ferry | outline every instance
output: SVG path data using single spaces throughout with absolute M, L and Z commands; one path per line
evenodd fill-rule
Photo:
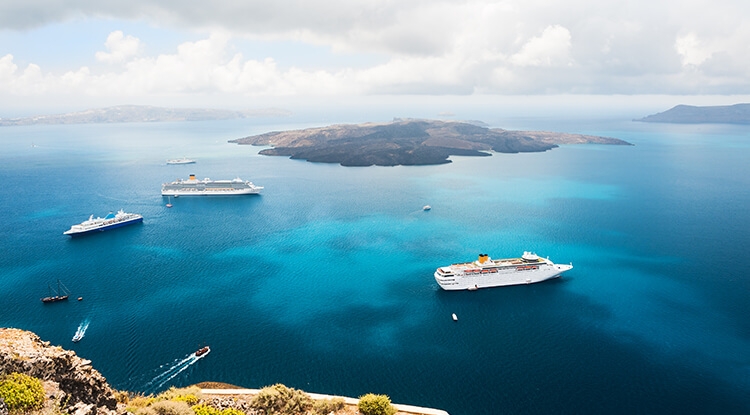
M 64 232 L 64 235 L 75 236 L 97 232 L 105 231 L 116 228 L 144 221 L 142 215 L 134 213 L 126 213 L 121 209 L 115 215 L 111 212 L 103 218 L 99 217 L 95 218 L 91 215 L 88 220 L 76 225 L 73 225 L 68 231 Z
M 183 196 L 217 196 L 236 195 L 259 194 L 263 187 L 254 185 L 252 182 L 236 178 L 232 180 L 213 180 L 206 178 L 202 180 L 198 180 L 194 174 L 190 174 L 187 180 L 178 179 L 170 183 L 163 183 L 161 192 L 162 196 L 172 196 L 176 197 Z
M 185 157 L 181 158 L 175 159 L 168 159 L 165 163 L 169 165 L 188 164 L 193 164 L 197 162 L 193 159 L 189 159 Z
M 210 352 L 210 348 L 207 346 L 204 347 L 196 351 L 194 354 L 195 357 L 199 357 L 207 354 Z
M 433 275 L 440 287 L 445 290 L 475 290 L 483 288 L 535 283 L 559 277 L 564 272 L 573 268 L 572 263 L 567 265 L 555 264 L 547 258 L 542 258 L 531 252 L 524 252 L 522 257 L 494 260 L 485 254 L 480 254 L 475 262 L 458 263 L 438 268 Z

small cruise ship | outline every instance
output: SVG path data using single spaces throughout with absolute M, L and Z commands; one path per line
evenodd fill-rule
M 169 165 L 188 164 L 193 164 L 197 162 L 193 159 L 189 159 L 185 157 L 181 157 L 183 158 L 173 159 L 168 159 L 165 163 Z
M 172 196 L 176 197 L 183 196 L 218 196 L 235 195 L 258 194 L 264 187 L 254 185 L 252 182 L 236 178 L 232 180 L 213 180 L 206 178 L 202 180 L 198 180 L 194 174 L 190 174 L 189 179 L 185 180 L 179 179 L 170 183 L 163 183 L 161 192 L 162 196 Z
M 441 288 L 445 290 L 476 290 L 482 288 L 535 283 L 558 277 L 564 272 L 573 268 L 572 264 L 566 265 L 555 264 L 547 258 L 542 258 L 531 252 L 524 252 L 520 258 L 513 258 L 493 260 L 487 254 L 480 254 L 476 261 L 463 263 L 458 263 L 438 268 L 434 274 L 435 279 Z
M 127 213 L 120 209 L 116 214 L 110 213 L 103 218 L 99 217 L 95 218 L 91 215 L 88 220 L 76 225 L 74 225 L 67 231 L 63 233 L 66 235 L 75 236 L 97 232 L 105 231 L 141 222 L 143 221 L 142 215 L 134 213 Z

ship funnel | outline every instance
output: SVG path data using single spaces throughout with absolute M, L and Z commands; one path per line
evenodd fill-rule
M 196 180 L 196 178 L 195 174 L 190 174 L 189 176 L 189 180 Z
M 479 254 L 478 260 L 479 264 L 484 264 L 489 258 L 490 257 L 486 254 Z

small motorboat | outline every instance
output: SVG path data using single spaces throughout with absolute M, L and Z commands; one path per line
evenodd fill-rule
M 431 210 L 431 206 L 429 205 L 425 205 L 423 208 L 424 211 L 428 211 Z
M 456 314 L 454 313 L 453 312 L 452 317 L 453 321 L 458 321 L 458 318 Z
M 195 357 L 199 357 L 207 354 L 210 352 L 210 348 L 207 346 L 204 347 L 198 350 L 194 353 Z

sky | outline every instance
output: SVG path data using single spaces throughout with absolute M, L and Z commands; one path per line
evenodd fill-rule
M 342 103 L 409 99 L 508 102 L 516 97 L 588 99 L 596 104 L 603 97 L 616 97 L 619 102 L 651 101 L 712 105 L 747 102 L 750 90 L 750 0 L 503 0 L 210 0 L 3 0 L 0 4 L 0 115 L 46 109 L 76 109 L 123 104 L 222 108 L 284 107 L 303 102 Z

